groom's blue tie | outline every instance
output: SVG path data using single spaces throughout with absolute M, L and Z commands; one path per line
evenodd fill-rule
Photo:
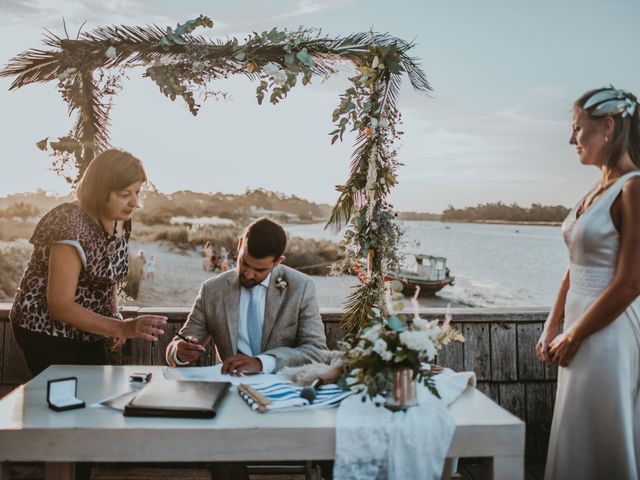
M 262 329 L 262 318 L 263 314 L 260 312 L 259 289 L 263 287 L 259 284 L 249 289 L 250 297 L 247 314 L 247 325 L 249 341 L 253 356 L 256 356 L 261 353 Z

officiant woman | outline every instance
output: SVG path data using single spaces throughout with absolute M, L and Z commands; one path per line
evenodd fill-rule
M 35 228 L 30 240 L 33 245 L 33 251 L 16 294 L 10 316 L 13 333 L 31 372 L 34 376 L 53 364 L 80 364 L 99 365 L 108 363 L 107 348 L 119 349 L 127 338 L 138 338 L 153 342 L 163 333 L 166 317 L 146 315 L 124 320 L 118 310 L 117 295 L 117 284 L 127 276 L 129 264 L 128 248 L 132 214 L 139 206 L 140 190 L 147 178 L 142 162 L 131 154 L 121 150 L 109 149 L 92 160 L 77 186 L 76 201 L 59 205 L 44 215 Z

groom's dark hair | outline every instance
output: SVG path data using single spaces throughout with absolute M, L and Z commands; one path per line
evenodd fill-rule
M 256 259 L 260 259 L 272 256 L 276 259 L 280 258 L 284 252 L 287 241 L 286 234 L 281 225 L 266 217 L 263 217 L 256 220 L 247 226 L 243 235 L 247 250 L 250 256 Z

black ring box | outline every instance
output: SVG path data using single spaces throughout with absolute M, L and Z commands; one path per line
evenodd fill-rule
M 49 408 L 50 408 L 56 411 L 63 411 L 81 408 L 85 408 L 85 402 L 77 398 L 77 385 L 78 381 L 77 377 L 66 377 L 64 378 L 54 379 L 47 381 L 47 401 Z M 73 388 L 73 397 L 70 396 L 71 392 Z

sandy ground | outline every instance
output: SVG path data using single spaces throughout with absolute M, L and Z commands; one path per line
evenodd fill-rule
M 138 299 L 129 304 L 145 307 L 191 307 L 201 283 L 211 277 L 211 273 L 204 272 L 202 267 L 203 257 L 202 253 L 197 251 L 181 251 L 164 242 L 143 243 L 131 241 L 130 250 L 133 254 L 143 249 L 146 257 L 155 256 L 157 268 L 154 281 L 143 279 L 140 289 Z M 312 276 L 316 286 L 318 301 L 321 308 L 341 308 L 350 291 L 350 287 L 357 284 L 357 278 L 352 276 L 330 277 Z M 448 300 L 435 296 L 420 299 L 421 306 L 440 307 L 447 306 Z

